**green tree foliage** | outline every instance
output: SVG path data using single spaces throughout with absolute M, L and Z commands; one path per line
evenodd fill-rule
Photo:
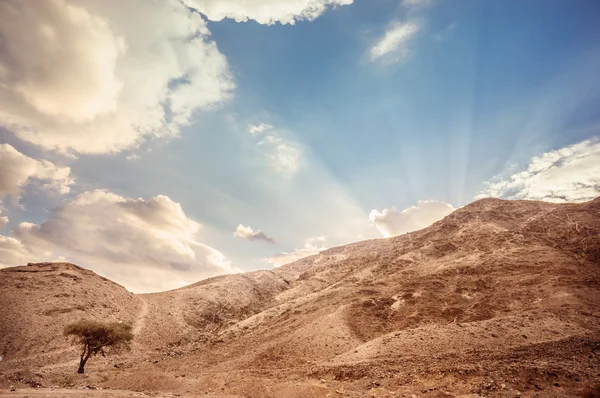
M 132 328 L 130 324 L 117 322 L 107 323 L 91 320 L 80 320 L 80 321 L 67 325 L 64 330 L 64 335 L 72 338 L 74 343 L 81 345 L 81 353 L 78 373 L 84 373 L 84 368 L 87 360 L 91 357 L 100 353 L 103 357 L 108 352 L 117 352 L 123 349 L 128 349 L 130 341 L 133 339 Z

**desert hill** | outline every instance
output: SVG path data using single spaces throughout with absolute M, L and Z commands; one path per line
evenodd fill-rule
M 41 357 L 58 359 L 64 350 L 70 350 L 70 346 L 62 336 L 63 327 L 74 319 L 86 317 L 108 320 L 130 322 L 134 322 L 141 306 L 141 300 L 121 286 L 88 270 L 69 263 L 39 263 L 23 266 L 1 269 L 0 274 L 0 351 L 5 363 L 15 359 L 23 360 L 40 361 Z
M 90 272 L 69 264 L 41 264 L 0 270 L 0 348 L 5 355 L 0 365 L 0 383 L 28 382 L 49 386 L 73 373 L 71 352 L 47 356 L 44 351 L 66 349 L 65 342 L 56 336 L 64 324 L 83 316 L 133 321 L 137 337 L 131 354 L 91 360 L 85 380 L 71 379 L 73 385 L 92 382 L 106 388 L 197 395 L 265 397 L 388 396 L 474 397 L 481 396 L 515 397 L 520 396 L 559 397 L 579 396 L 600 381 L 600 198 L 580 205 L 486 199 L 467 205 L 426 229 L 392 238 L 371 240 L 333 248 L 273 270 L 216 277 L 170 292 L 136 295 Z

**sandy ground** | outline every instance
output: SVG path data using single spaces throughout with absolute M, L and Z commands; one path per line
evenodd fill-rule
M 61 398 L 84 397 L 96 397 L 100 398 L 107 397 L 151 397 L 163 398 L 170 397 L 190 397 L 195 395 L 185 395 L 169 393 L 159 393 L 137 392 L 122 390 L 96 390 L 74 389 L 54 389 L 40 388 L 36 389 L 28 388 L 12 391 L 8 391 L 0 390 L 0 398 L 7 398 L 12 397 L 16 398 L 39 397 Z M 204 397 L 234 398 L 235 396 L 205 394 Z

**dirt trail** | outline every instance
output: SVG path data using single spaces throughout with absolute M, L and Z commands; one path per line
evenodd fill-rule
M 174 318 L 177 323 L 182 330 L 186 330 L 191 326 L 185 321 L 184 314 L 184 309 L 185 307 L 183 294 L 180 293 L 175 296 L 175 301 L 173 311 Z
M 142 297 L 138 296 L 142 303 L 142 307 L 137 317 L 132 331 L 134 335 L 138 335 L 144 327 L 146 322 L 146 318 L 148 314 L 148 304 L 146 300 Z

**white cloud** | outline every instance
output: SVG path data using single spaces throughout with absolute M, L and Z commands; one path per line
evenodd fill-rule
M 445 202 L 432 200 L 419 201 L 417 205 L 405 209 L 401 211 L 397 211 L 395 207 L 381 211 L 372 210 L 369 215 L 369 220 L 377 229 L 383 237 L 390 237 L 417 230 L 427 227 L 437 221 L 441 219 L 456 209 L 453 206 Z
M 259 125 L 249 126 L 248 130 L 254 137 L 262 136 L 263 138 L 259 141 L 257 145 L 263 148 L 266 155 L 270 160 L 271 165 L 273 169 L 284 175 L 294 175 L 300 168 L 302 156 L 302 150 L 295 144 L 283 139 L 279 133 L 273 129 L 271 125 L 260 123 Z
M 289 24 L 293 25 L 296 21 L 305 20 L 311 21 L 317 18 L 325 12 L 328 8 L 337 6 L 353 4 L 353 0 L 235 0 L 224 1 L 218 0 L 184 0 L 185 3 L 207 16 L 207 18 L 213 21 L 219 21 L 225 18 L 229 18 L 239 22 L 244 22 L 250 19 L 262 24 L 270 25 L 278 22 L 282 24 Z
M 265 132 L 272 129 L 273 127 L 274 126 L 262 123 L 261 124 L 249 126 L 248 130 L 251 135 L 256 136 L 260 135 Z
M 31 254 L 19 240 L 11 237 L 0 235 L 0 268 L 18 265 L 23 265 L 29 262 L 39 260 L 35 256 Z
M 268 155 L 274 168 L 284 174 L 295 174 L 298 170 L 300 166 L 301 152 L 298 148 L 293 146 L 285 141 L 280 137 L 276 135 L 269 135 L 264 140 L 259 143 L 259 145 L 264 145 L 270 148 Z
M 409 44 L 422 29 L 422 22 L 424 18 L 417 18 L 414 14 L 421 14 L 423 10 L 431 4 L 433 0 L 402 0 L 402 5 L 408 10 L 408 22 L 393 21 L 385 32 L 370 49 L 370 57 L 371 61 L 383 61 L 387 63 L 398 62 L 406 58 L 410 55 L 411 51 Z
M 526 169 L 512 175 L 507 179 L 501 179 L 497 178 L 485 183 L 485 189 L 475 198 L 494 197 L 510 199 L 542 200 L 552 202 L 579 202 L 591 200 L 600 195 L 600 139 L 590 139 L 561 149 L 548 152 L 532 158 Z
M 411 7 L 426 6 L 430 4 L 432 0 L 402 0 L 402 4 L 406 7 L 413 8 Z
M 307 239 L 303 248 L 294 250 L 293 252 L 284 252 L 276 254 L 262 260 L 269 263 L 274 267 L 278 267 L 298 260 L 302 258 L 316 254 L 328 248 L 324 246 L 325 237 L 315 237 Z
M 129 0 L 116 7 L 111 2 L 47 0 L 42 2 L 0 2 L 0 40 L 2 44 L 0 60 L 0 123 L 23 139 L 46 148 L 77 151 L 83 153 L 106 153 L 136 147 L 146 138 L 177 135 L 181 126 L 189 123 L 195 110 L 214 107 L 229 98 L 234 87 L 226 59 L 209 38 L 210 33 L 203 18 L 175 0 L 155 1 Z
M 125 51 L 125 44 L 122 37 L 115 35 L 106 21 L 88 13 L 83 9 L 58 0 L 50 0 L 34 6 L 26 3 L 6 2 L 0 5 L 1 25 L 0 31 L 3 39 L 2 76 L 2 82 L 12 89 L 12 94 L 19 96 L 40 114 L 77 123 L 92 119 L 97 115 L 112 111 L 116 106 L 116 98 L 123 85 L 115 75 L 116 61 Z
M 47 190 L 56 192 L 64 195 L 70 191 L 70 186 L 73 182 L 70 176 L 70 167 L 57 166 L 46 160 L 37 160 L 29 157 L 21 153 L 9 144 L 0 144 L 0 198 L 10 196 L 16 199 L 20 197 L 23 187 L 34 182 L 39 183 Z
M 275 242 L 273 238 L 269 237 L 261 230 L 254 231 L 250 226 L 246 227 L 241 224 L 239 224 L 236 230 L 233 234 L 236 237 L 252 241 L 261 240 L 274 244 Z
M 419 31 L 420 27 L 417 22 L 413 21 L 409 22 L 403 23 L 396 22 L 392 23 L 388 29 L 380 39 L 374 44 L 370 50 L 370 56 L 371 60 L 377 60 L 384 57 L 391 61 L 397 61 L 405 57 L 409 54 L 408 43 L 414 38 L 415 34 Z
M 135 291 L 155 291 L 179 287 L 182 281 L 192 283 L 207 277 L 239 271 L 231 265 L 222 253 L 198 241 L 198 234 L 201 226 L 187 216 L 179 204 L 162 195 L 147 199 L 137 199 L 125 198 L 104 190 L 96 190 L 81 194 L 59 208 L 51 210 L 47 220 L 40 224 L 22 223 L 12 231 L 15 238 L 5 238 L 13 256 L 2 262 L 15 264 L 28 257 L 49 259 L 61 256 L 70 261 L 97 271 Z

